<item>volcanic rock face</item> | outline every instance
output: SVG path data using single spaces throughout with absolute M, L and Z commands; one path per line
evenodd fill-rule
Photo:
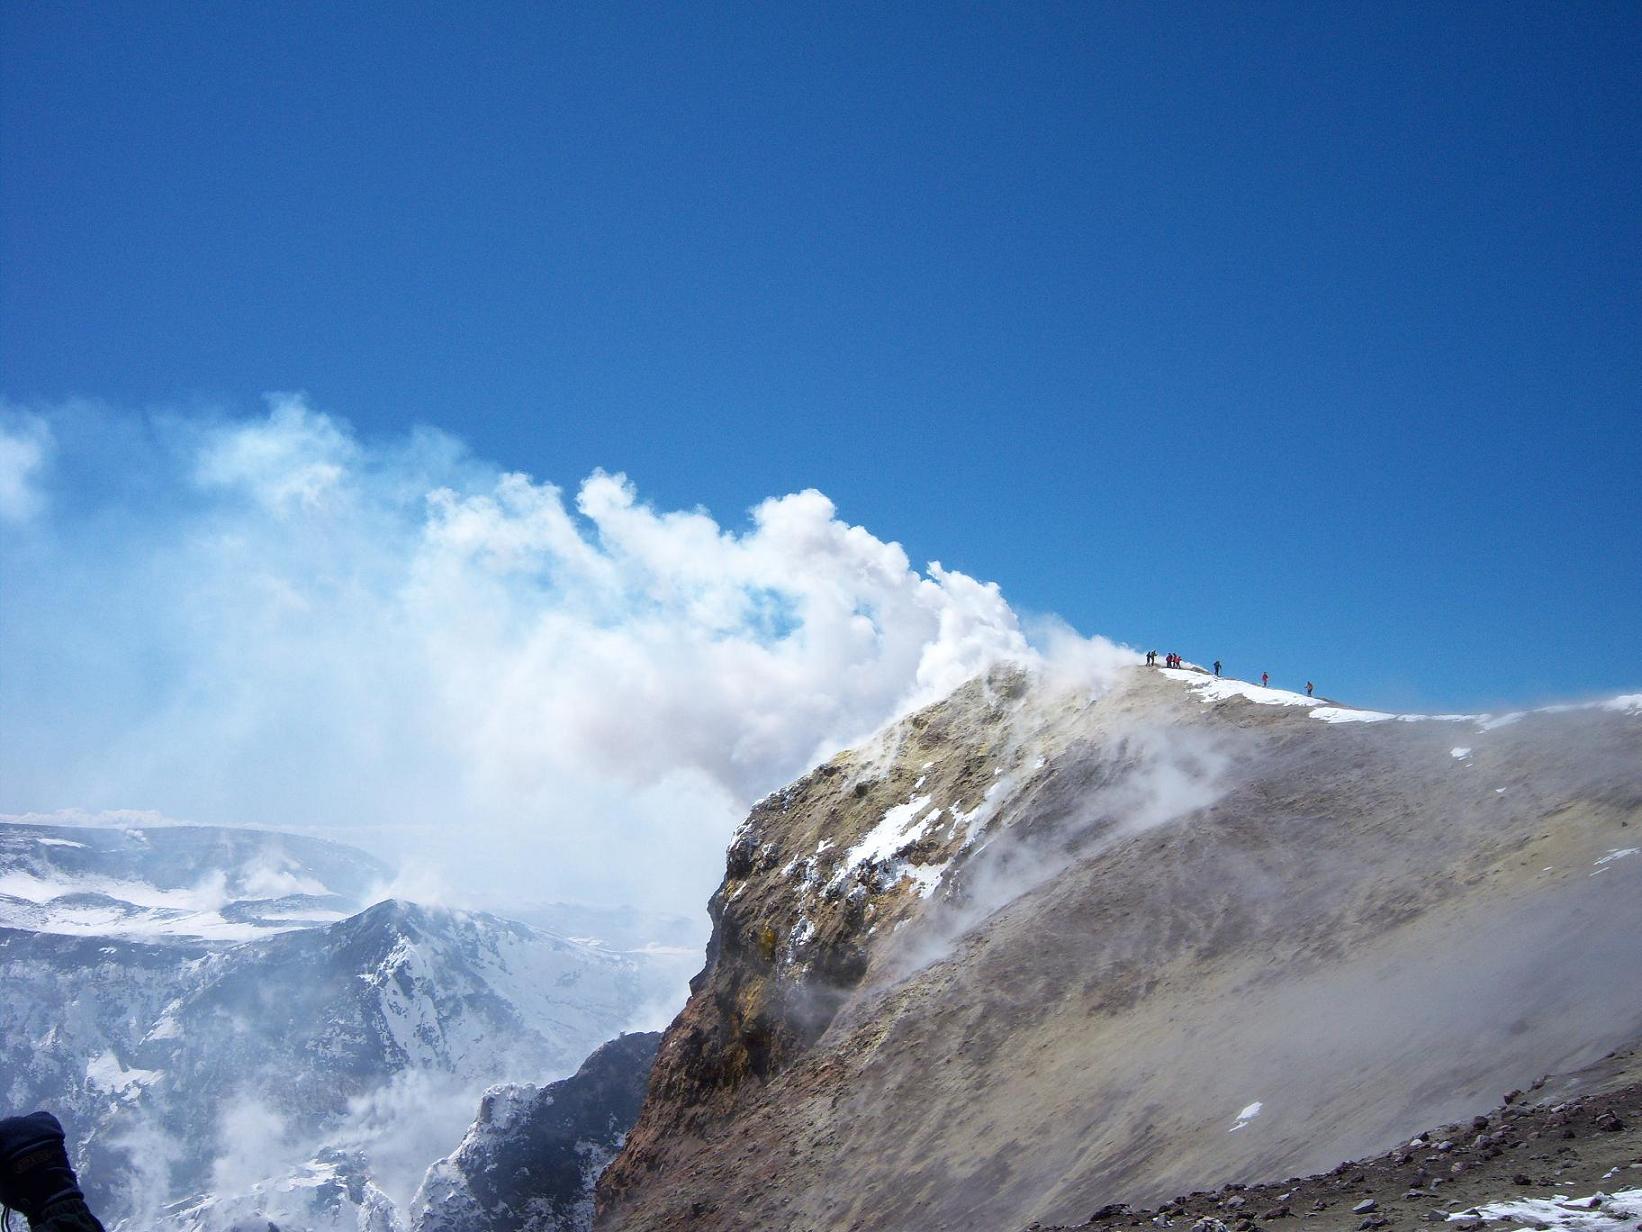
M 592 1225 L 594 1181 L 619 1149 L 640 1108 L 660 1033 L 627 1034 L 598 1048 L 572 1077 L 542 1087 L 519 1085 L 495 1087 L 485 1094 L 478 1118 L 457 1150 L 430 1169 L 412 1207 L 414 1232 L 584 1232 Z
M 736 837 L 716 896 L 708 964 L 663 1040 L 640 1122 L 599 1184 L 600 1228 L 995 1229 L 1080 1220 L 1107 1202 L 1149 1203 L 1202 1186 L 1318 1171 L 1495 1102 L 1499 1091 L 1588 1063 L 1642 1030 L 1642 706 L 1634 701 L 1513 716 L 1422 719 L 1370 714 L 1183 672 L 1130 669 L 1099 687 L 1070 687 L 1012 671 L 993 673 L 757 805 Z

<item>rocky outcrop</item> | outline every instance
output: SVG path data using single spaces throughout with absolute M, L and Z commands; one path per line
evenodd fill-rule
M 1077 1220 L 1106 1203 L 1147 1203 L 1192 1187 L 1318 1170 L 1470 1109 L 1534 1075 L 1583 1063 L 1642 1032 L 1642 842 L 1642 717 L 1633 706 L 1423 719 L 1368 714 L 1177 672 L 1132 669 L 1097 691 L 1005 671 L 976 682 L 758 804 L 735 838 L 714 900 L 708 964 L 663 1040 L 643 1113 L 598 1189 L 601 1229 L 992 1229 Z
M 413 1232 L 582 1232 L 591 1226 L 593 1186 L 600 1172 L 615 1154 L 638 1113 L 660 1036 L 654 1032 L 624 1035 L 598 1048 L 572 1077 L 545 1086 L 513 1085 L 494 1087 L 484 1095 L 476 1121 L 454 1154 L 432 1166 L 412 1206 Z

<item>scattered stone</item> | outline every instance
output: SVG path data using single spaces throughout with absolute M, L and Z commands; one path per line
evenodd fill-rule
M 1290 1217 L 1292 1213 L 1290 1207 L 1286 1204 L 1281 1204 L 1262 1213 L 1260 1217 L 1263 1220 L 1273 1220 L 1283 1218 Z
M 1519 1089 L 1512 1089 L 1504 1094 L 1502 1102 L 1507 1105 L 1513 1104 L 1524 1093 Z
M 1352 1214 L 1364 1214 L 1373 1211 L 1377 1208 L 1377 1202 L 1372 1197 L 1361 1201 L 1352 1207 Z
M 1454 1151 L 1454 1145 L 1452 1141 L 1445 1139 L 1437 1144 L 1435 1149 L 1440 1153 L 1448 1153 Z
M 1383 1228 L 1390 1224 L 1390 1220 L 1382 1215 L 1374 1214 L 1366 1217 L 1358 1225 L 1359 1232 L 1368 1232 L 1373 1229 Z
M 1596 1128 L 1605 1132 L 1619 1132 L 1625 1128 L 1624 1122 L 1610 1109 L 1603 1112 L 1597 1116 L 1594 1123 Z
M 1529 1186 L 1533 1184 L 1532 1179 L 1527 1175 L 1521 1172 L 1513 1174 L 1511 1180 L 1514 1185 L 1523 1186 Z
M 1472 1118 L 1471 1126 L 1474 1130 L 1483 1131 L 1487 1129 L 1490 1123 L 1488 1116 L 1478 1115 Z
M 1128 1203 L 1109 1203 L 1097 1209 L 1089 1218 L 1089 1222 L 1098 1222 L 1109 1219 L 1128 1216 L 1132 1211 Z

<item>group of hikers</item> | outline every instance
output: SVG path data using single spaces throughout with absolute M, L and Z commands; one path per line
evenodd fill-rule
M 1182 668 L 1184 664 L 1183 656 L 1169 651 L 1163 657 L 1164 667 L 1176 669 Z M 1157 666 L 1159 656 L 1157 651 L 1149 650 L 1145 656 L 1147 666 Z M 1218 679 L 1222 673 L 1222 663 L 1217 658 L 1212 665 L 1213 674 Z M 1314 697 L 1314 683 L 1308 680 L 1305 685 L 1306 697 Z M 1260 681 L 1262 687 L 1269 687 L 1269 673 L 1261 672 Z
M 1184 661 L 1181 655 L 1171 652 L 1163 655 L 1164 667 L 1178 669 L 1183 667 Z M 1146 665 L 1156 667 L 1158 659 L 1158 651 L 1151 650 L 1146 653 Z M 1217 659 L 1213 665 L 1213 670 L 1216 677 L 1220 676 L 1222 664 Z

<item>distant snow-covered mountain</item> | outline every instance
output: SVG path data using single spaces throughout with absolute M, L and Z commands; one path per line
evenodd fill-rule
M 390 900 L 363 904 L 388 871 L 369 857 L 336 844 L 274 833 L 193 827 L 135 830 L 2 824 L 0 833 L 0 1106 L 52 1108 L 68 1125 L 94 1206 L 128 1228 L 227 1229 L 255 1212 L 283 1211 L 281 1227 L 347 1225 L 391 1231 L 427 1166 L 460 1141 L 481 1091 L 499 1081 L 546 1082 L 571 1073 L 594 1048 L 629 1026 L 675 974 L 599 945 L 493 915 Z
M 80 827 L 0 823 L 0 926 L 71 935 L 193 939 L 238 942 L 277 932 L 336 921 L 365 905 L 371 889 L 388 881 L 389 869 L 365 853 L 326 840 L 261 831 L 186 825 L 146 827 Z

